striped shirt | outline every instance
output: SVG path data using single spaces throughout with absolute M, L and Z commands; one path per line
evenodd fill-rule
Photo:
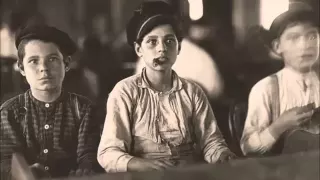
M 155 90 L 150 86 L 146 78 L 145 67 L 141 74 L 134 75 L 119 82 L 112 91 L 109 96 L 107 104 L 107 114 L 101 139 L 98 151 L 98 160 L 101 166 L 108 172 L 123 172 L 127 171 L 127 163 L 134 157 L 140 157 L 148 159 L 167 159 L 180 161 L 184 161 L 188 164 L 193 164 L 198 162 L 197 155 L 200 155 L 199 159 L 204 160 L 209 163 L 216 163 L 219 159 L 222 152 L 230 152 L 217 125 L 215 117 L 205 94 L 199 86 L 192 82 L 181 78 L 173 71 L 173 86 L 171 90 L 163 93 Z
M 99 131 L 98 122 L 93 121 L 93 108 L 90 101 L 86 98 L 72 93 L 63 92 L 57 100 L 51 103 L 45 103 L 38 100 L 33 97 L 30 90 L 25 93 L 17 96 L 5 102 L 1 107 L 1 132 L 0 137 L 1 167 L 1 172 L 2 176 L 10 177 L 12 152 L 19 152 L 23 154 L 30 165 L 37 163 L 42 164 L 52 177 L 67 176 L 71 170 L 78 169 L 92 169 L 98 165 L 96 158 L 97 149 L 99 141 Z M 7 179 L 3 177 L 0 179 Z

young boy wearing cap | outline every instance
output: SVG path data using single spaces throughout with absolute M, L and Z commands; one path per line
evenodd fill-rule
M 67 34 L 55 28 L 44 25 L 32 25 L 24 28 L 16 35 L 16 46 L 18 50 L 18 64 L 21 73 L 26 79 L 31 89 L 11 99 L 2 104 L 1 109 L 1 132 L 0 136 L 1 168 L 1 179 L 11 179 L 11 157 L 14 152 L 21 153 L 25 157 L 31 168 L 35 173 L 41 177 L 58 177 L 72 175 L 79 175 L 92 173 L 97 166 L 96 153 L 99 140 L 99 129 L 95 121 L 93 121 L 93 107 L 90 101 L 86 98 L 76 94 L 63 91 L 62 84 L 65 74 L 69 69 L 68 65 L 71 59 L 71 55 L 76 51 L 76 45 Z
M 274 52 L 281 56 L 285 63 L 285 67 L 276 73 L 265 78 L 258 82 L 252 89 L 249 96 L 249 106 L 241 143 L 242 150 L 245 155 L 252 154 L 276 154 L 281 153 L 284 149 L 286 142 L 295 130 L 301 130 L 310 134 L 311 139 L 315 139 L 314 143 L 307 142 L 309 139 L 303 141 L 296 139 L 293 143 L 297 147 L 301 147 L 300 149 L 319 148 L 316 142 L 319 137 L 320 127 L 318 123 L 313 123 L 315 108 L 320 107 L 319 88 L 319 21 L 315 15 L 310 11 L 304 10 L 290 10 L 278 16 L 273 22 L 270 28 L 270 43 Z M 285 151 L 290 152 L 301 151 L 297 149 L 293 150 L 288 149 Z
M 108 172 L 140 171 L 159 170 L 203 162 L 214 163 L 229 160 L 235 156 L 228 148 L 218 127 L 214 115 L 207 98 L 201 88 L 194 83 L 179 77 L 171 68 L 175 62 L 180 50 L 181 34 L 178 21 L 175 17 L 170 6 L 163 2 L 145 2 L 128 23 L 127 32 L 128 43 L 135 48 L 136 54 L 145 61 L 146 66 L 141 73 L 120 81 L 111 92 L 107 104 L 107 114 L 98 152 L 98 160 L 101 166 Z

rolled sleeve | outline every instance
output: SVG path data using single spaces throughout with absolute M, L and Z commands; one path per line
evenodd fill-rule
M 195 128 L 195 133 L 196 135 L 204 156 L 204 160 L 210 163 L 214 163 L 218 161 L 222 152 L 226 151 L 230 151 L 217 125 L 215 117 L 207 98 L 199 86 L 196 91 L 195 101 L 195 105 L 194 118 L 193 117 Z
M 118 84 L 110 94 L 108 99 L 107 106 L 107 113 L 105 121 L 101 139 L 98 150 L 98 161 L 103 168 L 104 168 L 106 172 L 123 172 L 127 171 L 127 165 L 130 160 L 133 156 L 129 155 L 129 150 L 131 146 L 132 137 L 131 136 L 130 116 L 132 107 L 131 99 L 128 92 L 124 90 L 122 86 Z
M 266 81 L 261 81 L 255 85 L 252 89 L 249 96 L 249 104 L 247 116 L 245 123 L 244 129 L 240 144 L 242 150 L 245 155 L 252 153 L 263 154 L 272 148 L 272 146 L 276 143 L 276 139 L 270 134 L 269 127 L 272 122 L 270 106 L 270 98 L 268 94 Z

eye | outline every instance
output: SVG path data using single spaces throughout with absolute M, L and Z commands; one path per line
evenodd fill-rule
M 292 35 L 288 37 L 289 40 L 293 40 L 293 41 L 298 39 L 300 37 L 297 35 Z
M 59 58 L 55 57 L 50 57 L 49 60 L 51 62 L 59 60 Z
M 309 40 L 313 40 L 317 39 L 318 35 L 317 37 L 317 34 L 310 34 L 308 37 Z
M 175 43 L 175 39 L 171 38 L 173 39 L 167 39 L 166 42 L 167 44 L 171 44 Z
M 151 39 L 147 40 L 147 43 L 151 45 L 156 45 L 157 44 L 157 40 L 155 39 Z
M 37 59 L 33 58 L 35 59 L 30 59 L 29 58 L 28 63 L 32 64 L 36 64 L 37 63 Z

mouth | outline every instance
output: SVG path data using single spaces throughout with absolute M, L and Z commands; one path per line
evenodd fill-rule
M 154 63 L 160 65 L 165 64 L 168 60 L 168 58 L 164 56 L 162 56 L 154 59 Z
M 304 54 L 300 56 L 303 58 L 313 58 L 315 56 L 312 54 Z
M 38 80 L 52 80 L 54 78 L 50 77 L 43 77 Z

